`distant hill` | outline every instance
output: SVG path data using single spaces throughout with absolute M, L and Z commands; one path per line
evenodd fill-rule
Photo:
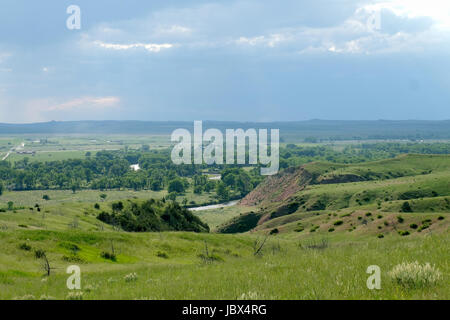
M 416 120 L 394 121 L 381 120 L 373 121 L 321 120 L 310 120 L 308 121 L 278 122 L 241 122 L 207 121 L 203 122 L 204 129 L 211 128 L 216 128 L 223 130 L 230 128 L 257 128 L 280 129 L 280 134 L 284 142 L 292 142 L 307 141 L 311 142 L 323 140 L 388 139 L 411 139 L 415 140 L 426 139 L 450 139 L 450 120 L 434 121 L 422 121 Z M 165 122 L 151 121 L 70 121 L 66 122 L 52 121 L 52 122 L 24 124 L 0 124 L 0 134 L 145 134 L 168 135 L 178 128 L 193 129 L 193 122 L 181 121 L 169 121 Z

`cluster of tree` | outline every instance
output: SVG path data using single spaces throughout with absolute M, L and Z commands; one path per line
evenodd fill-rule
M 8 189 L 14 190 L 57 189 L 77 190 L 82 188 L 99 189 L 115 189 L 126 188 L 138 190 L 145 189 L 160 190 L 166 187 L 169 181 L 181 176 L 190 176 L 199 172 L 199 168 L 192 165 L 176 165 L 171 161 L 169 150 L 156 151 L 146 152 L 105 151 L 99 152 L 93 157 L 86 157 L 86 159 L 75 159 L 46 162 L 31 162 L 26 158 L 16 162 L 13 166 L 10 162 L 4 161 L 0 162 L 0 178 Z M 137 171 L 130 170 L 130 164 L 140 163 L 141 170 Z
M 209 226 L 202 221 L 188 210 L 177 203 L 173 201 L 156 200 L 152 199 L 141 203 L 128 201 L 127 203 L 117 202 L 112 204 L 112 212 L 107 212 L 103 211 L 96 217 L 100 220 L 106 223 L 130 232 L 168 231 L 181 231 L 204 232 L 209 232 Z
M 28 158 L 13 163 L 6 161 L 0 161 L 0 194 L 4 189 L 15 190 L 31 190 L 64 189 L 75 192 L 80 189 L 96 189 L 103 190 L 112 189 L 157 190 L 168 189 L 172 200 L 179 194 L 183 194 L 191 184 L 195 193 L 199 194 L 206 192 L 216 191 L 221 200 L 244 196 L 254 188 L 262 179 L 259 173 L 259 166 L 255 166 L 252 170 L 246 171 L 243 165 L 195 165 L 191 164 L 181 165 L 175 165 L 171 160 L 170 149 L 159 150 L 137 151 L 130 151 L 126 148 L 120 151 L 102 151 L 88 156 L 84 159 L 75 159 L 46 162 L 30 162 Z M 292 144 L 280 149 L 280 168 L 285 168 L 319 160 L 340 163 L 355 163 L 390 158 L 402 153 L 443 154 L 450 154 L 450 143 L 363 143 L 343 147 L 330 145 L 306 146 L 299 146 Z M 222 173 L 222 177 L 220 181 L 209 180 L 202 172 L 207 168 L 209 172 Z M 137 171 L 131 170 L 130 165 L 138 163 L 141 169 Z
M 423 154 L 450 154 L 450 143 L 395 143 L 385 142 L 383 143 L 367 143 L 348 145 L 343 148 L 338 146 L 327 145 L 315 146 L 300 146 L 293 144 L 289 144 L 284 148 L 280 148 L 280 168 L 285 168 L 298 165 L 302 165 L 306 163 L 319 160 L 337 163 L 356 163 L 383 159 L 392 158 L 400 154 L 410 153 Z

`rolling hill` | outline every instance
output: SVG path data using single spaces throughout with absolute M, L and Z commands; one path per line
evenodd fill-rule
M 450 157 L 445 155 L 403 155 L 393 159 L 357 164 L 341 164 L 317 162 L 285 170 L 274 176 L 268 178 L 242 200 L 241 205 L 254 208 L 254 210 L 238 216 L 218 228 L 221 233 L 230 233 L 272 229 L 277 228 L 275 232 L 296 230 L 301 233 L 305 228 L 330 232 L 359 229 L 363 230 L 369 223 L 379 219 L 384 225 L 373 230 L 378 234 L 385 232 L 391 232 L 394 224 L 381 219 L 395 220 L 400 213 L 412 224 L 417 223 L 417 219 L 428 220 L 430 214 L 440 221 L 434 226 L 440 230 L 449 225 L 442 214 L 450 212 Z M 335 227 L 330 223 L 331 218 L 340 216 L 346 219 L 336 219 Z M 408 232 L 420 229 L 419 225 Z M 428 229 L 426 222 L 424 229 Z

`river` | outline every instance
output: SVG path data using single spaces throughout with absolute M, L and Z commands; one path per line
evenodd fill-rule
M 240 200 L 233 200 L 235 201 L 230 201 L 225 203 L 219 204 L 209 205 L 197 207 L 190 208 L 187 210 L 194 211 L 199 211 L 215 209 L 223 208 L 232 206 L 236 205 L 239 201 Z

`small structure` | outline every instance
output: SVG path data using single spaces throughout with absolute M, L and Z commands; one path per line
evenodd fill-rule
M 132 164 L 134 165 L 130 165 L 130 168 L 135 171 L 137 171 L 141 169 L 139 165 L 140 164 Z

